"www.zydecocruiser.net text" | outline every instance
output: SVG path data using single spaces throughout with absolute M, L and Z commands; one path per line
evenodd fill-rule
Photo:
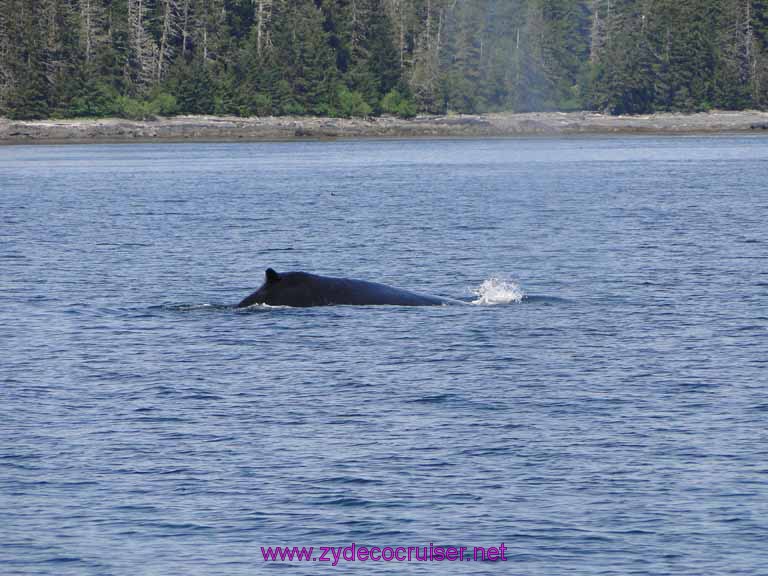
M 333 567 L 343 562 L 448 562 L 475 561 L 507 561 L 505 544 L 487 547 L 477 546 L 470 547 L 436 546 L 432 543 L 427 546 L 364 546 L 353 543 L 345 547 L 331 547 L 327 546 L 313 547 L 289 547 L 285 546 L 261 547 L 262 560 L 269 562 L 329 562 Z

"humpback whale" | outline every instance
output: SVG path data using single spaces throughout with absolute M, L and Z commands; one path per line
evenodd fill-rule
M 454 303 L 458 301 L 413 292 L 378 283 L 361 280 L 316 275 L 304 272 L 289 272 L 279 273 L 269 267 L 265 273 L 265 281 L 261 287 L 236 305 L 237 309 L 259 304 L 274 306 L 305 307 L 337 305 L 385 305 L 408 306 L 433 306 Z

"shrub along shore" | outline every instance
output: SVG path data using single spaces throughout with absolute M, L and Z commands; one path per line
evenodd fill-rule
M 357 138 L 429 138 L 506 137 L 540 135 L 605 134 L 682 134 L 744 132 L 768 134 L 768 112 L 748 111 L 713 111 L 693 114 L 666 113 L 629 116 L 614 116 L 589 112 L 499 113 L 476 115 L 419 116 L 409 119 L 386 116 L 366 118 L 283 117 L 254 117 L 180 116 L 139 121 L 120 119 L 73 119 L 20 121 L 0 118 L 0 140 L 1 144 L 178 141 L 266 141 L 273 140 Z

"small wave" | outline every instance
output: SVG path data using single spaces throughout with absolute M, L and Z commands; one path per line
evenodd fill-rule
M 157 311 L 182 312 L 211 311 L 220 311 L 229 310 L 234 307 L 231 305 L 206 303 L 199 304 L 185 303 L 167 303 L 159 305 L 150 306 L 148 310 Z
M 439 394 L 430 396 L 419 397 L 405 402 L 411 403 L 428 404 L 437 404 L 447 402 L 454 400 L 459 400 L 460 398 L 458 395 L 450 393 L 443 394 Z
M 271 310 L 277 310 L 294 309 L 294 307 L 288 306 L 275 305 L 271 305 L 263 303 L 257 303 L 249 306 L 244 307 L 240 308 L 235 307 L 231 307 L 235 312 L 240 313 L 256 313 L 263 312 Z
M 496 277 L 491 277 L 483 282 L 479 287 L 472 290 L 472 293 L 477 297 L 470 303 L 480 305 L 494 305 L 501 304 L 518 303 L 522 301 L 525 295 L 520 286 L 516 283 L 510 280 L 506 280 Z

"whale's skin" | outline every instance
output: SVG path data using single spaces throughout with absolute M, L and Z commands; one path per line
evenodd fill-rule
M 302 272 L 292 272 L 278 273 L 270 268 L 266 271 L 264 284 L 257 290 L 237 304 L 237 309 L 259 304 L 274 306 L 305 307 L 340 305 L 354 305 L 437 306 L 451 303 L 446 299 L 417 293 L 374 282 L 336 277 L 323 276 Z

